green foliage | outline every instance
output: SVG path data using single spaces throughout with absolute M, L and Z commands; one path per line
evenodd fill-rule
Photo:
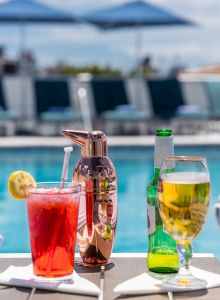
M 114 69 L 108 66 L 104 67 L 103 67 L 96 65 L 80 67 L 75 66 L 71 65 L 59 65 L 55 67 L 50 69 L 49 72 L 50 74 L 57 75 L 76 75 L 82 73 L 89 73 L 93 75 L 100 76 L 107 76 L 118 77 L 122 75 L 122 71 L 118 69 Z

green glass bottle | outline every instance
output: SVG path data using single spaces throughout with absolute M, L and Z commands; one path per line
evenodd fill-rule
M 147 265 L 149 270 L 153 272 L 164 273 L 178 272 L 179 265 L 178 256 L 176 248 L 176 243 L 170 235 L 166 232 L 161 219 L 158 208 L 158 182 L 161 163 L 164 157 L 174 155 L 174 145 L 173 141 L 172 130 L 166 129 L 160 129 L 156 131 L 154 154 L 154 175 L 152 180 L 147 188 L 147 208 L 148 230 L 148 248 Z

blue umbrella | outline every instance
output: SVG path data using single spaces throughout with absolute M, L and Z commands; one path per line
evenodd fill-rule
M 76 18 L 71 14 L 67 12 L 49 6 L 38 2 L 33 0 L 11 0 L 0 4 L 0 22 L 5 22 L 12 23 L 17 22 L 46 23 L 72 23 L 76 21 Z
M 81 17 L 86 21 L 96 25 L 103 29 L 111 29 L 123 27 L 146 26 L 170 25 L 187 24 L 192 24 L 189 21 L 170 12 L 157 6 L 155 6 L 144 1 L 135 1 L 119 5 L 92 11 L 82 15 Z
M 138 29 L 144 26 L 176 25 L 191 25 L 191 22 L 164 9 L 154 5 L 148 3 L 144 1 L 135 1 L 126 3 L 105 8 L 92 11 L 81 15 L 81 18 L 86 21 L 95 25 L 104 30 L 109 29 L 128 28 L 133 27 Z M 138 58 L 141 44 L 141 38 L 137 33 L 136 38 L 136 52 Z
M 11 24 L 19 24 L 21 29 L 20 32 L 20 52 L 22 53 L 25 48 L 26 40 L 25 24 L 29 23 L 34 23 L 38 24 L 43 23 L 45 24 L 64 23 L 64 24 L 77 22 L 77 18 L 72 14 L 68 12 L 43 4 L 34 0 L 10 0 L 0 4 L 0 23 Z

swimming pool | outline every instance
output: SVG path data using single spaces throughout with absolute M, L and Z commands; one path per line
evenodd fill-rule
M 146 204 L 145 189 L 153 173 L 153 147 L 110 147 L 109 154 L 117 170 L 119 194 L 118 196 L 119 212 L 116 243 L 115 241 L 114 252 L 147 252 Z M 37 181 L 58 181 L 62 172 L 63 148 L 11 148 L 9 149 L 0 149 L 0 167 L 1 171 L 0 186 L 0 232 L 4 237 L 4 241 L 0 248 L 0 252 L 29 252 L 28 228 L 27 224 L 26 207 L 25 201 L 15 201 L 9 194 L 7 188 L 7 181 L 10 173 L 15 170 L 20 169 L 28 171 L 35 177 Z M 220 192 L 220 147 L 216 146 L 176 146 L 175 151 L 176 154 L 193 155 L 205 156 L 207 158 L 211 177 L 212 199 L 207 222 L 201 233 L 195 240 L 193 244 L 195 252 L 213 252 L 220 260 L 220 229 L 217 225 L 214 216 L 214 211 L 213 206 Z M 70 161 L 70 175 L 73 167 L 81 155 L 78 149 L 74 148 Z

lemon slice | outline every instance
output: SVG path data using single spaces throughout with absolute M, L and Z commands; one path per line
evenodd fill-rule
M 28 196 L 27 189 L 29 187 L 35 187 L 36 185 L 36 183 L 33 177 L 30 173 L 23 171 L 19 171 L 12 172 L 9 178 L 8 185 L 8 187 L 9 191 L 14 198 L 19 199 L 23 199 L 27 197 Z

